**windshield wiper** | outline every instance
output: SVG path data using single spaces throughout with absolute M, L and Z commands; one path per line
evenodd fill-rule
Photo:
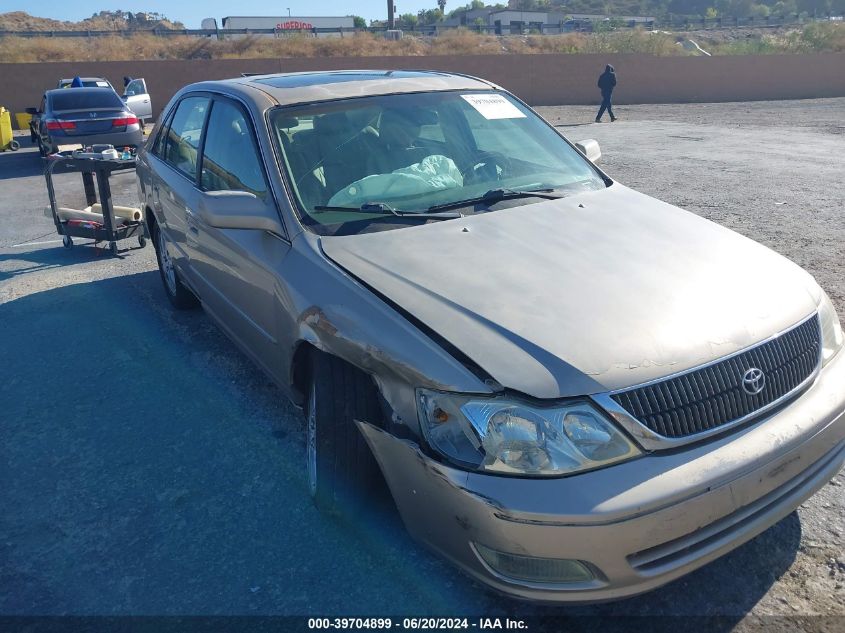
M 358 207 L 331 206 L 319 205 L 314 207 L 314 211 L 340 211 L 370 213 L 378 213 L 398 217 L 415 217 L 430 219 L 453 219 L 462 217 L 461 213 L 439 213 L 400 211 L 384 203 L 375 203 L 367 202 Z
M 552 193 L 552 189 L 523 190 L 507 189 L 496 189 L 488 191 L 481 196 L 452 202 L 435 205 L 428 208 L 430 212 L 434 211 L 461 208 L 477 204 L 485 204 L 490 205 L 504 200 L 524 198 L 560 199 L 564 195 Z
M 367 202 L 357 207 L 334 206 L 320 205 L 314 207 L 314 211 L 346 211 L 370 213 L 383 213 L 393 215 L 400 215 L 402 214 L 385 203 Z

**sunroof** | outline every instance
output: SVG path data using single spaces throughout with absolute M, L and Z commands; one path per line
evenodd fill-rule
M 377 80 L 388 78 L 414 78 L 424 76 L 431 76 L 431 73 L 416 71 L 361 71 L 359 72 L 327 72 L 287 75 L 254 79 L 255 82 L 279 88 L 290 88 L 358 81 Z

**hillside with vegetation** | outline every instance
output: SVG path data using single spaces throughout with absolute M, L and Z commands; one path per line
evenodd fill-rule
M 665 19 L 671 15 L 709 17 L 729 16 L 734 17 L 805 14 L 810 15 L 826 15 L 830 13 L 838 15 L 845 13 L 845 0 L 515 0 L 502 4 L 487 3 L 477 0 L 462 5 L 455 1 L 438 2 L 436 10 L 444 10 L 447 18 L 465 10 L 482 8 L 486 6 L 499 6 L 522 10 L 558 11 L 567 14 L 580 13 L 592 14 L 652 16 Z M 426 11 L 426 18 L 430 17 Z
M 34 16 L 22 11 L 0 13 L 0 30 L 11 31 L 85 31 L 130 30 L 171 29 L 182 29 L 186 27 L 181 23 L 168 20 L 164 15 L 154 12 L 129 12 L 117 10 L 115 11 L 101 11 L 88 18 L 78 21 L 63 21 L 47 18 Z
M 96 61 L 186 59 L 402 56 L 499 54 L 599 53 L 603 54 L 637 53 L 661 56 L 694 54 L 684 45 L 691 38 L 713 55 L 785 53 L 845 52 L 845 22 L 819 22 L 797 29 L 730 29 L 679 34 L 634 30 L 556 35 L 514 35 L 504 36 L 484 35 L 461 29 L 450 31 L 436 37 L 409 36 L 396 41 L 389 40 L 378 34 L 364 32 L 333 38 L 317 38 L 302 36 L 279 38 L 251 36 L 221 40 L 183 36 L 158 37 L 150 34 L 97 37 L 96 46 L 91 46 L 87 38 L 20 37 L 0 37 L 0 59 L 6 62 Z

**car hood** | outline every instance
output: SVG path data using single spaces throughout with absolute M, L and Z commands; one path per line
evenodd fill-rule
M 614 183 L 604 190 L 409 228 L 352 236 L 321 238 L 324 254 L 368 286 L 389 299 L 460 350 L 501 385 L 541 399 L 583 395 L 628 387 L 700 365 L 747 347 L 791 327 L 818 308 L 818 287 L 810 275 L 788 260 L 756 242 L 702 218 Z

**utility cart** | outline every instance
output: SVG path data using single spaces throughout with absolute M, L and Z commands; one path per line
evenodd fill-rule
M 110 254 L 117 255 L 117 241 L 136 237 L 141 248 L 145 247 L 149 235 L 139 208 L 113 206 L 109 178 L 113 172 L 135 169 L 136 161 L 134 156 L 128 159 L 95 158 L 80 156 L 71 152 L 63 152 L 49 157 L 44 171 L 50 203 L 50 209 L 58 234 L 63 236 L 63 243 L 66 248 L 72 248 L 74 237 L 109 243 Z M 57 169 L 61 172 L 81 172 L 87 207 L 81 210 L 58 206 L 53 183 L 53 173 Z

